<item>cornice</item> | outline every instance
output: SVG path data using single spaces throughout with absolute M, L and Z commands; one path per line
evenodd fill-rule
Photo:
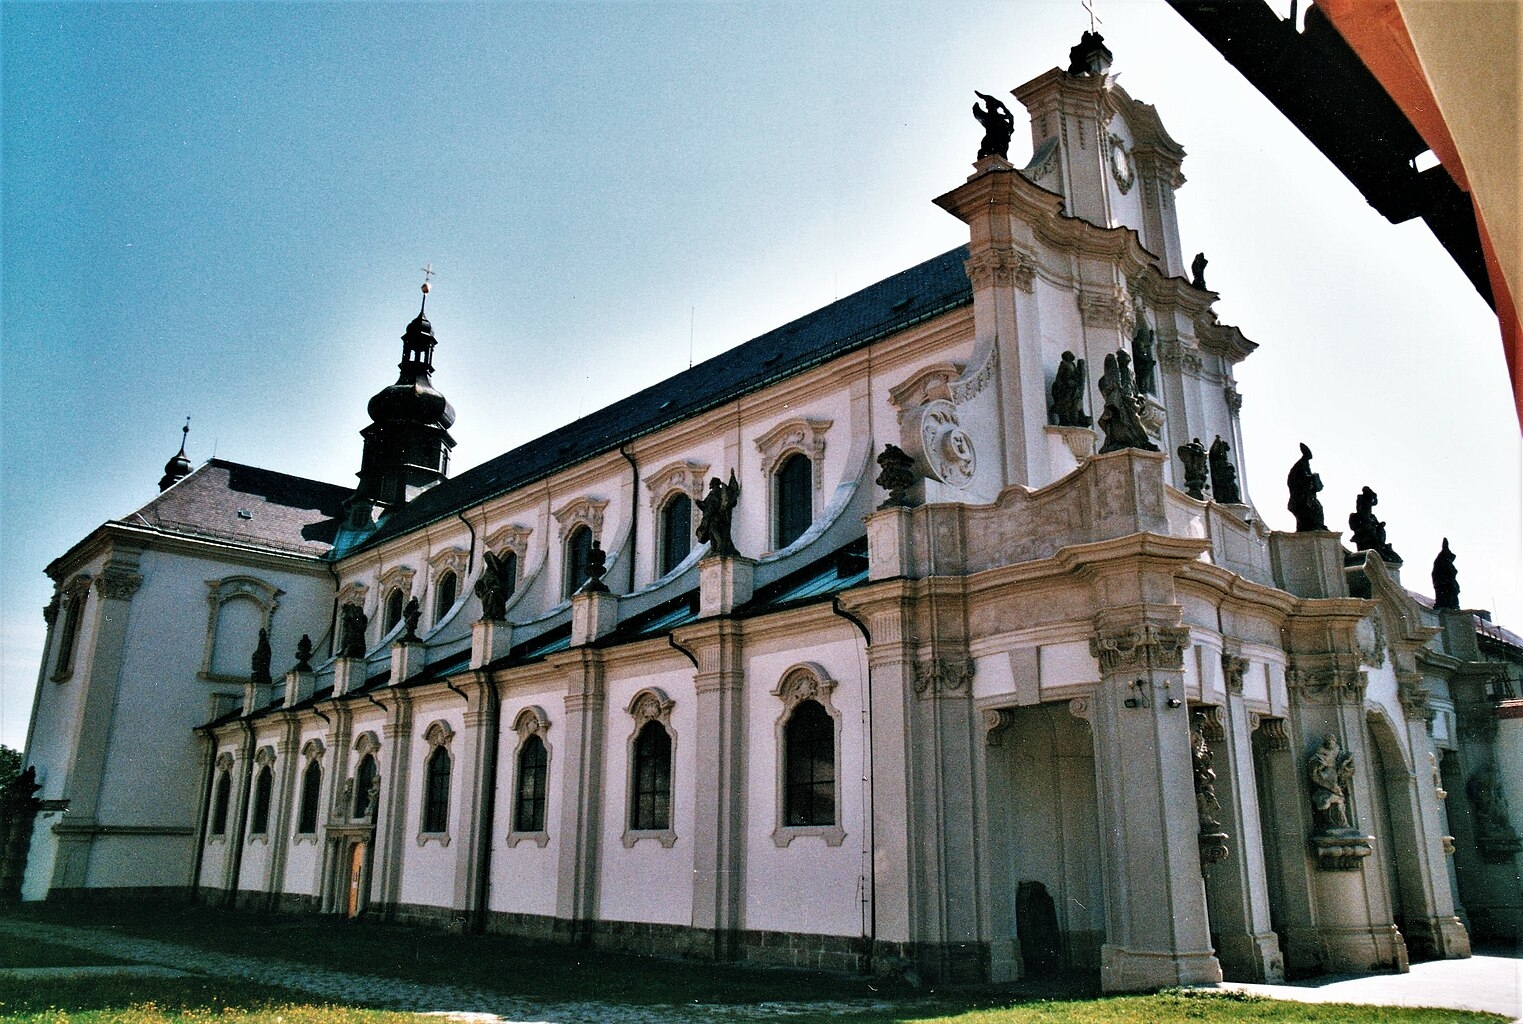
M 192 556 L 214 557 L 221 561 L 234 561 L 244 565 L 326 575 L 325 561 L 321 556 L 286 552 L 166 531 L 155 527 L 133 524 L 118 520 L 110 520 L 98 527 L 64 554 L 50 562 L 45 571 L 56 583 L 78 571 L 79 567 L 106 553 L 121 549 L 136 551 L 150 550 Z

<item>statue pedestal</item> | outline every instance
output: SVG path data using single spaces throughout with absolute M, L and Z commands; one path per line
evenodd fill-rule
M 365 680 L 365 664 L 364 659 L 341 657 L 334 660 L 333 665 L 334 671 L 333 696 L 338 697 L 363 684 Z
M 1048 451 L 1054 470 L 1054 479 L 1076 469 L 1097 452 L 1097 438 L 1094 430 L 1088 427 L 1049 425 L 1043 428 L 1048 440 Z
M 1351 871 L 1360 869 L 1360 862 L 1372 853 L 1373 837 L 1361 835 L 1356 829 L 1322 833 L 1312 836 L 1309 841 L 1316 859 L 1318 869 L 1325 871 Z
M 389 685 L 396 686 L 422 671 L 426 663 L 426 646 L 419 642 L 402 642 L 394 645 L 391 651 L 391 674 Z
M 873 581 L 904 576 L 907 572 L 909 561 L 908 543 L 910 524 L 910 510 L 902 507 L 891 507 L 873 512 L 864 518 L 867 527 L 869 564 L 869 579 Z
M 267 705 L 271 696 L 270 687 L 252 682 L 246 682 L 244 690 L 243 708 L 242 715 L 247 716 Z
M 474 670 L 482 668 L 508 653 L 511 648 L 512 636 L 512 627 L 509 622 L 483 619 L 472 624 L 472 636 L 470 668 Z
M 309 671 L 298 671 L 294 670 L 286 674 L 284 681 L 285 690 L 284 707 L 288 709 L 303 700 L 311 696 L 315 687 L 315 674 Z
M 1341 534 L 1334 531 L 1313 531 L 1288 533 L 1276 531 L 1270 535 L 1270 554 L 1276 580 L 1283 589 L 1301 598 L 1335 598 L 1348 597 Z
M 709 556 L 699 561 L 700 585 L 700 618 L 730 614 L 734 609 L 750 600 L 754 591 L 754 560 L 740 556 Z
M 617 624 L 618 596 L 606 591 L 591 591 L 581 590 L 571 597 L 572 615 L 571 646 L 582 646 L 612 632 Z

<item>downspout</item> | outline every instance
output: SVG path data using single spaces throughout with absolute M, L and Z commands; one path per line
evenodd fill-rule
M 868 895 L 869 909 L 867 925 L 867 973 L 872 973 L 876 949 L 877 922 L 876 917 L 876 814 L 875 787 L 875 753 L 873 745 L 873 716 L 871 666 L 864 665 L 865 714 L 864 745 L 867 751 L 866 776 L 864 780 L 872 813 L 868 817 Z M 831 596 L 832 611 L 854 625 L 861 633 L 867 646 L 871 646 L 870 632 L 862 620 L 843 609 L 838 593 Z
M 471 924 L 473 932 L 486 933 L 489 912 L 489 890 L 491 875 L 491 860 L 495 827 L 495 810 L 501 740 L 500 717 L 501 704 L 496 685 L 489 677 L 482 690 L 487 702 L 488 727 L 493 738 L 486 751 L 488 759 L 483 771 L 485 790 L 482 799 L 481 827 L 478 831 L 479 854 L 475 904 Z
M 203 798 L 199 817 L 197 839 L 190 888 L 190 901 L 195 904 L 199 894 L 201 873 L 203 867 L 206 839 L 206 830 L 210 815 L 216 759 L 216 743 L 215 736 L 205 729 L 196 729 L 206 742 L 203 754 L 205 769 L 203 775 Z
M 465 575 L 468 580 L 474 565 L 474 558 L 476 543 L 476 533 L 473 525 L 465 516 L 463 510 L 456 513 L 458 519 L 467 526 L 470 536 L 470 542 L 468 550 L 468 560 Z M 465 582 L 462 581 L 462 588 Z
M 621 444 L 618 450 L 620 455 L 629 463 L 632 471 L 629 544 L 629 570 L 628 591 L 633 592 L 636 588 L 636 571 L 638 524 L 638 500 L 639 470 L 635 460 Z
M 687 658 L 693 665 L 696 673 L 700 668 L 698 660 L 689 650 L 678 643 L 674 634 L 669 632 L 667 635 L 669 645 Z
M 236 910 L 244 845 L 246 841 L 245 831 L 252 794 L 251 788 L 254 762 L 254 728 L 246 717 L 239 721 L 244 733 L 244 765 L 238 826 L 235 833 L 236 842 L 232 849 L 232 868 L 227 903 L 228 907 Z

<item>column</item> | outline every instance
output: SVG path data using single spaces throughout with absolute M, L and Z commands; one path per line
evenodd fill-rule
M 454 810 L 456 839 L 459 844 L 455 870 L 456 909 L 462 911 L 466 919 L 473 922 L 478 912 L 486 909 L 483 866 L 487 861 L 494 828 L 492 809 L 495 803 L 499 722 L 499 705 L 496 688 L 486 672 L 476 672 L 464 688 L 469 695 L 463 721 L 464 728 L 456 753 L 455 770 L 464 773 L 460 780 L 458 805 Z
M 576 941 L 591 939 L 591 925 L 598 913 L 597 887 L 601 832 L 604 721 L 606 700 L 600 652 L 583 646 L 549 660 L 567 676 L 563 741 L 557 751 L 563 759 L 560 773 L 562 790 L 556 897 L 557 939 Z
M 414 787 L 409 773 L 413 741 L 413 711 L 411 695 L 404 691 L 392 690 L 386 695 L 390 704 L 387 723 L 383 728 L 383 745 L 387 758 L 381 781 L 384 797 L 375 819 L 372 839 L 370 876 L 379 880 L 379 885 L 370 888 L 381 915 L 388 919 L 394 917 L 399 900 L 405 859 L 408 797 Z

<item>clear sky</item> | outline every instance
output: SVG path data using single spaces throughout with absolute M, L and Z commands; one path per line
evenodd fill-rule
M 146 503 L 190 413 L 192 461 L 217 456 L 346 485 L 354 482 L 367 397 L 391 381 L 425 261 L 439 272 L 428 310 L 439 340 L 435 381 L 458 409 L 456 472 L 716 353 L 964 241 L 964 226 L 930 203 L 967 176 L 982 132 L 969 114 L 974 89 L 1001 94 L 1065 60 L 1089 18 L 1077 1 L 976 3 L 26 4 L 3 4 L 3 446 L 0 450 L 0 744 L 22 746 L 44 637 L 45 565 L 100 523 Z M 1220 315 L 1262 346 L 1239 370 L 1248 492 L 1272 527 L 1291 528 L 1283 480 L 1302 440 L 1314 448 L 1330 525 L 1342 525 L 1361 486 L 1374 487 L 1408 586 L 1425 593 L 1441 536 L 1452 539 L 1466 605 L 1489 607 L 1521 633 L 1519 444 L 1494 317 L 1420 222 L 1391 226 L 1260 96 L 1162 2 L 1096 2 L 1127 91 L 1154 105 L 1188 153 L 1178 205 L 1185 252 L 1206 251 Z M 1011 155 L 1022 163 L 1031 149 L 1022 126 Z

